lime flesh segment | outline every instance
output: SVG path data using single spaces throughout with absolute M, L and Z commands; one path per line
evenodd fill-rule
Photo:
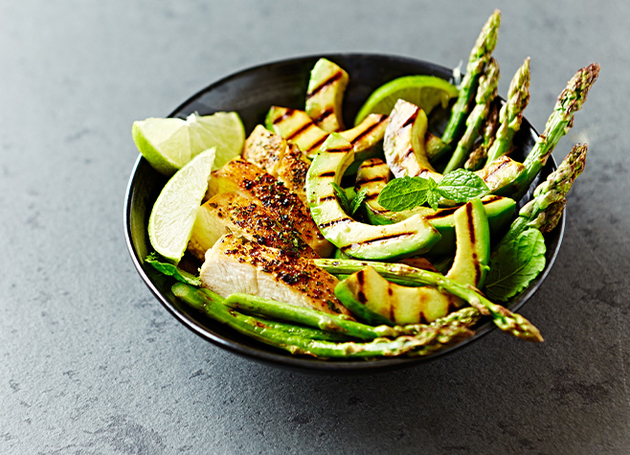
M 203 116 L 193 113 L 184 120 L 176 118 L 151 118 L 133 123 L 132 130 L 133 139 L 139 151 L 159 173 L 169 176 L 173 174 L 201 152 L 212 147 L 216 148 L 215 170 L 219 168 L 233 158 L 240 155 L 244 144 L 245 132 L 243 124 L 237 113 L 233 112 L 218 112 L 211 115 Z
M 209 177 L 215 161 L 216 149 L 212 148 L 199 154 L 172 176 L 161 191 L 153 207 L 149 218 L 148 229 L 150 243 L 157 253 L 173 263 L 178 263 L 185 251 L 190 238 L 198 209 L 207 189 Z
M 395 79 L 383 85 L 374 91 L 359 111 L 355 120 L 355 125 L 359 124 L 369 113 L 375 113 L 389 115 L 399 98 L 414 104 L 424 110 L 427 115 L 438 105 L 446 107 L 450 99 L 458 95 L 457 87 L 445 80 L 438 77 L 425 75 L 417 75 L 415 76 L 406 76 Z

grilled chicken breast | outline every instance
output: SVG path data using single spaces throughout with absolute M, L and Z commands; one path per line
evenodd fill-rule
M 331 254 L 333 247 L 322 235 L 311 217 L 309 208 L 304 204 L 296 194 L 287 189 L 285 185 L 256 165 L 241 158 L 235 158 L 220 169 L 212 172 L 206 197 L 208 199 L 217 194 L 224 193 L 237 193 L 245 197 L 256 200 L 268 210 L 271 216 L 283 226 L 297 231 L 305 242 L 321 256 L 325 257 Z
M 214 196 L 199 208 L 188 246 L 189 251 L 203 262 L 207 250 L 211 248 L 218 239 L 225 234 L 232 233 L 245 237 L 251 241 L 262 245 L 280 249 L 304 257 L 313 258 L 318 257 L 317 253 L 305 243 L 297 232 L 282 225 L 271 216 L 268 210 L 259 203 L 235 193 L 222 193 Z
M 287 142 L 278 135 L 266 129 L 261 125 L 257 125 L 246 141 L 242 155 L 244 159 L 255 164 L 285 184 L 288 189 L 293 192 L 306 204 L 306 196 L 304 188 L 310 162 L 296 144 Z
M 225 297 L 236 292 L 251 294 L 325 312 L 331 314 L 343 314 L 350 315 L 349 311 L 338 301 L 334 293 L 334 289 L 338 281 L 335 277 L 315 265 L 308 259 L 299 257 L 278 249 L 266 247 L 237 236 L 229 234 L 222 237 L 206 254 L 205 261 L 200 270 L 200 278 L 203 286 Z

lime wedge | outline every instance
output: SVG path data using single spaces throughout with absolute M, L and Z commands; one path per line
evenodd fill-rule
M 184 120 L 176 118 L 151 118 L 133 123 L 132 130 L 133 139 L 140 152 L 158 172 L 168 176 L 172 175 L 198 154 L 212 147 L 216 147 L 215 169 L 221 168 L 226 162 L 241 154 L 244 143 L 245 135 L 244 127 L 240 118 L 236 112 L 218 112 L 211 115 L 203 116 L 193 113 Z
M 149 240 L 155 251 L 166 259 L 177 264 L 185 252 L 191 235 L 197 212 L 208 186 L 208 180 L 215 161 L 216 150 L 214 147 L 206 151 L 202 152 L 185 165 L 171 177 L 161 191 L 152 209 L 149 219 L 148 228 Z
M 406 76 L 395 79 L 383 85 L 374 91 L 359 111 L 355 121 L 355 125 L 359 124 L 369 113 L 375 113 L 389 115 L 398 99 L 403 99 L 416 105 L 423 109 L 427 115 L 438 105 L 447 106 L 450 99 L 458 95 L 458 88 L 443 79 L 434 76 L 422 75 Z

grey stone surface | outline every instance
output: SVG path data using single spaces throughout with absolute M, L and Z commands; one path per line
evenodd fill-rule
M 0 337 L 0 454 L 316 453 L 605 453 L 620 454 L 630 452 L 629 216 L 629 54 L 628 3 L 620 1 L 439 2 L 417 1 L 257 1 L 23 1 L 0 2 Z M 124 189 L 137 154 L 129 133 L 133 120 L 166 115 L 187 97 L 214 80 L 251 65 L 303 54 L 339 51 L 370 51 L 413 56 L 452 67 L 465 59 L 482 23 L 497 5 L 504 14 L 496 56 L 504 73 L 499 92 L 505 94 L 510 76 L 526 56 L 532 56 L 532 97 L 526 116 L 541 130 L 558 93 L 575 70 L 595 60 L 603 66 L 601 76 L 569 136 L 562 141 L 554 156 L 561 159 L 575 142 L 587 140 L 590 146 L 587 168 L 569 198 L 567 232 L 556 266 L 536 297 L 525 306 L 522 313 L 539 326 L 547 342 L 532 346 L 496 332 L 451 356 L 413 369 L 364 377 L 329 377 L 289 372 L 242 359 L 211 345 L 186 330 L 157 303 L 133 268 L 123 241 L 122 216 Z

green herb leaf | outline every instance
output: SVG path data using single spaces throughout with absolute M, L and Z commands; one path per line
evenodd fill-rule
M 398 211 L 408 210 L 421 205 L 427 201 L 427 193 L 429 186 L 428 180 L 420 177 L 414 177 L 405 176 L 392 180 L 385 186 L 379 195 L 377 202 L 387 210 Z
M 488 193 L 489 189 L 483 180 L 473 172 L 462 169 L 457 169 L 446 174 L 439 184 L 430 178 L 404 176 L 404 177 L 391 180 L 383 189 L 379 195 L 378 202 L 385 209 L 398 212 L 412 209 L 426 203 L 434 210 L 438 208 L 440 200 L 445 199 L 459 203 L 464 203 Z
M 490 262 L 490 270 L 486 281 L 485 290 L 487 296 L 492 300 L 505 301 L 522 291 L 534 280 L 545 267 L 545 256 L 546 248 L 543 236 L 539 230 L 531 228 L 522 233 L 519 237 L 512 240 L 499 248 L 497 254 Z
M 476 173 L 463 169 L 457 169 L 444 175 L 444 177 L 438 185 L 438 191 L 441 196 L 452 201 L 460 203 L 464 203 L 476 198 L 481 197 L 488 193 L 489 189 L 483 180 Z
M 427 198 L 427 202 L 432 209 L 437 210 L 439 206 L 439 202 L 441 198 L 439 190 L 439 185 L 432 179 L 430 178 L 426 180 L 428 185 Z
M 365 199 L 367 195 L 367 191 L 364 187 L 356 194 L 352 201 L 351 215 L 354 215 L 355 213 L 359 208 Z
M 336 182 L 332 182 L 333 189 L 336 197 L 341 207 L 347 214 L 351 214 L 351 207 L 346 193 L 344 189 L 340 187 Z
M 146 262 L 153 266 L 158 271 L 165 275 L 170 276 L 181 282 L 194 286 L 199 287 L 201 284 L 200 278 L 192 274 L 180 269 L 176 266 L 169 263 L 161 262 L 155 253 L 152 253 L 146 257 Z

